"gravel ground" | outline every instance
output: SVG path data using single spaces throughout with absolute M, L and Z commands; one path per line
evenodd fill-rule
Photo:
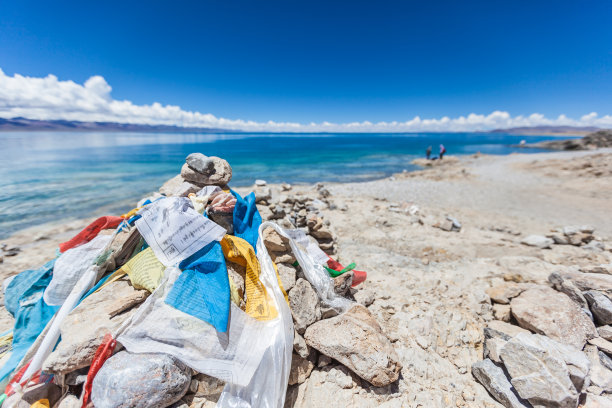
M 568 268 L 612 263 L 611 242 L 612 175 L 568 170 L 568 164 L 597 170 L 611 159 L 612 149 L 594 152 L 581 152 L 469 157 L 449 160 L 421 172 L 398 174 L 391 178 L 371 182 L 327 185 L 334 206 L 322 212 L 338 238 L 340 262 L 357 262 L 357 269 L 368 271 L 368 279 L 361 290 L 371 292 L 375 299 L 370 309 L 394 344 L 403 366 L 399 382 L 383 389 L 368 387 L 346 373 L 318 370 L 304 383 L 289 388 L 287 407 L 501 407 L 470 374 L 471 365 L 482 358 L 482 330 L 493 317 L 486 289 L 507 279 L 543 283 L 551 272 Z M 87 219 L 64 226 L 43 226 L 23 231 L 4 241 L 9 246 L 19 246 L 23 249 L 17 256 L 5 258 L 0 265 L 0 278 L 5 278 L 27 267 L 36 267 L 53 257 L 55 246 L 87 224 Z M 554 245 L 552 249 L 543 250 L 522 245 L 520 239 L 529 234 L 547 234 L 552 228 L 585 224 L 595 227 L 595 236 L 607 245 L 605 251 L 592 251 L 568 245 Z M 460 232 L 450 232 L 434 227 L 450 214 L 463 224 Z M 0 332 L 12 326 L 12 319 L 2 307 Z M 294 186 L 292 193 L 314 194 L 313 186 Z

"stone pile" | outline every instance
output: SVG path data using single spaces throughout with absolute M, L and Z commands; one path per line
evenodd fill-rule
M 192 153 L 186 158 L 186 162 L 181 169 L 181 173 L 168 181 L 160 188 L 160 193 L 169 196 L 187 196 L 188 194 L 198 192 L 203 186 L 214 185 L 224 187 L 230 182 L 232 175 L 232 171 L 231 167 L 227 161 L 214 156 L 208 157 L 200 153 Z
M 566 227 L 555 229 L 545 236 L 541 235 L 530 235 L 524 238 L 521 242 L 525 245 L 537 247 L 543 249 L 551 248 L 552 245 L 567 245 L 580 246 L 586 249 L 593 250 L 604 250 L 605 246 L 602 240 L 594 235 L 594 228 L 589 226 L 566 226 Z
M 287 293 L 295 329 L 288 393 L 314 373 L 335 371 L 352 372 L 353 382 L 363 381 L 372 387 L 384 387 L 398 381 L 401 365 L 393 346 L 367 307 L 373 300 L 352 288 L 353 271 L 348 271 L 333 279 L 335 293 L 353 301 L 352 306 L 342 314 L 324 304 L 296 261 L 287 239 L 269 227 L 263 234 L 264 243 L 277 267 L 283 287 Z M 214 407 L 224 385 L 223 381 L 194 371 L 169 355 L 130 354 L 118 344 L 114 354 L 102 367 L 94 379 L 92 401 L 96 407 L 182 407 Z M 80 407 L 79 398 L 95 353 L 107 334 L 116 330 L 134 314 L 150 293 L 133 287 L 128 279 L 124 278 L 113 282 L 103 291 L 93 293 L 69 314 L 61 327 L 61 340 L 44 364 L 43 371 L 56 375 L 54 382 L 46 385 L 45 395 L 59 408 Z M 264 220 L 273 220 L 285 228 L 302 228 L 310 240 L 331 256 L 337 252 L 337 240 L 321 212 L 332 205 L 329 191 L 322 185 L 315 185 L 312 195 L 291 194 L 292 186 L 269 187 L 259 179 L 254 187 L 258 209 Z M 211 185 L 225 188 L 231 179 L 232 169 L 225 160 L 196 153 L 188 156 L 180 174 L 166 182 L 159 191 L 165 196 L 187 196 Z M 136 228 L 119 233 L 115 240 L 107 271 L 114 270 L 127 262 L 136 247 L 143 242 Z M 246 270 L 244 266 L 227 261 L 228 272 L 243 298 L 244 305 Z M 26 396 L 17 397 L 16 406 L 26 406 Z
M 291 194 L 292 187 L 287 184 L 281 185 L 280 189 L 266 186 L 265 181 L 259 180 L 259 184 L 255 185 L 253 189 L 256 196 L 257 206 L 263 220 L 276 221 L 282 228 L 307 228 L 308 234 L 314 238 L 321 249 L 331 255 L 337 253 L 337 244 L 333 233 L 329 228 L 329 223 L 324 221 L 321 214 L 322 209 L 335 208 L 335 204 L 331 201 L 330 193 L 321 183 L 317 183 L 314 187 L 312 195 L 296 194 Z
M 548 279 L 549 285 L 508 282 L 486 290 L 492 302 L 494 319 L 484 331 L 484 360 L 472 365 L 472 374 L 491 394 L 499 402 L 506 407 L 576 407 L 580 404 L 585 407 L 612 406 L 612 338 L 612 275 L 607 273 L 587 273 L 575 271 L 552 272 Z M 564 229 L 564 234 L 576 246 L 593 240 L 588 237 L 594 231 L 582 229 Z M 580 244 L 578 239 L 575 234 L 580 234 Z

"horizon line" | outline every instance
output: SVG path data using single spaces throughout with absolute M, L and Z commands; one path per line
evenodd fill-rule
M 577 127 L 612 128 L 612 115 L 608 114 L 601 116 L 594 111 L 575 119 L 562 114 L 552 120 L 541 113 L 513 116 L 507 111 L 495 110 L 486 115 L 474 113 L 453 118 L 447 117 L 422 119 L 418 115 L 407 121 L 394 121 L 335 123 L 326 121 L 306 124 L 301 123 L 268 121 L 260 122 L 249 120 L 219 118 L 212 114 L 183 110 L 180 106 L 157 103 L 137 105 L 128 100 L 112 99 L 110 86 L 102 76 L 92 76 L 81 85 L 69 80 L 61 80 L 50 74 L 45 77 L 27 77 L 16 73 L 12 76 L 6 75 L 0 67 L 0 118 L 6 119 L 23 118 L 42 121 L 69 121 L 87 123 L 114 123 L 124 125 L 157 126 L 173 126 L 179 128 L 211 128 L 225 131 L 279 133 L 397 133 L 484 132 L 507 129 L 546 126 L 558 127 L 562 126 Z

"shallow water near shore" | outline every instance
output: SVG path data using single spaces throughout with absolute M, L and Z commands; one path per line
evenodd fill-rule
M 417 169 L 409 163 L 415 158 L 424 156 L 425 149 L 431 145 L 435 155 L 438 151 L 438 145 L 443 142 L 449 155 L 462 155 L 476 153 L 506 155 L 514 152 L 529 153 L 543 150 L 511 147 L 523 140 L 532 143 L 552 139 L 552 137 L 478 133 L 391 134 L 178 134 L 72 132 L 0 132 L 0 239 L 20 229 L 60 219 L 93 216 L 105 211 L 110 214 L 124 211 L 145 194 L 157 190 L 164 181 L 179 173 L 186 155 L 195 152 L 222 157 L 229 161 L 233 169 L 232 186 L 250 186 L 257 178 L 271 183 L 349 182 L 382 178 L 401 171 Z

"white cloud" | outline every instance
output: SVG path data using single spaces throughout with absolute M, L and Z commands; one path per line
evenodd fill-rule
M 52 74 L 42 78 L 22 76 L 18 74 L 9 77 L 0 68 L 0 118 L 24 117 L 31 119 L 47 120 L 60 119 L 86 122 L 91 121 L 157 125 L 174 125 L 188 127 L 211 127 L 245 131 L 340 132 L 406 132 L 429 131 L 474 131 L 526 126 L 558 125 L 612 127 L 612 115 L 600 116 L 594 112 L 587 114 L 576 120 L 563 115 L 551 120 L 538 112 L 527 116 L 511 116 L 508 112 L 495 111 L 487 115 L 473 113 L 455 118 L 423 119 L 418 116 L 403 122 L 398 121 L 373 123 L 368 121 L 336 124 L 328 122 L 303 124 L 287 122 L 259 122 L 219 118 L 211 114 L 183 110 L 179 106 L 165 105 L 156 102 L 149 105 L 136 105 L 127 100 L 114 100 L 111 95 L 111 87 L 102 76 L 92 76 L 83 85 L 70 81 L 62 81 Z

